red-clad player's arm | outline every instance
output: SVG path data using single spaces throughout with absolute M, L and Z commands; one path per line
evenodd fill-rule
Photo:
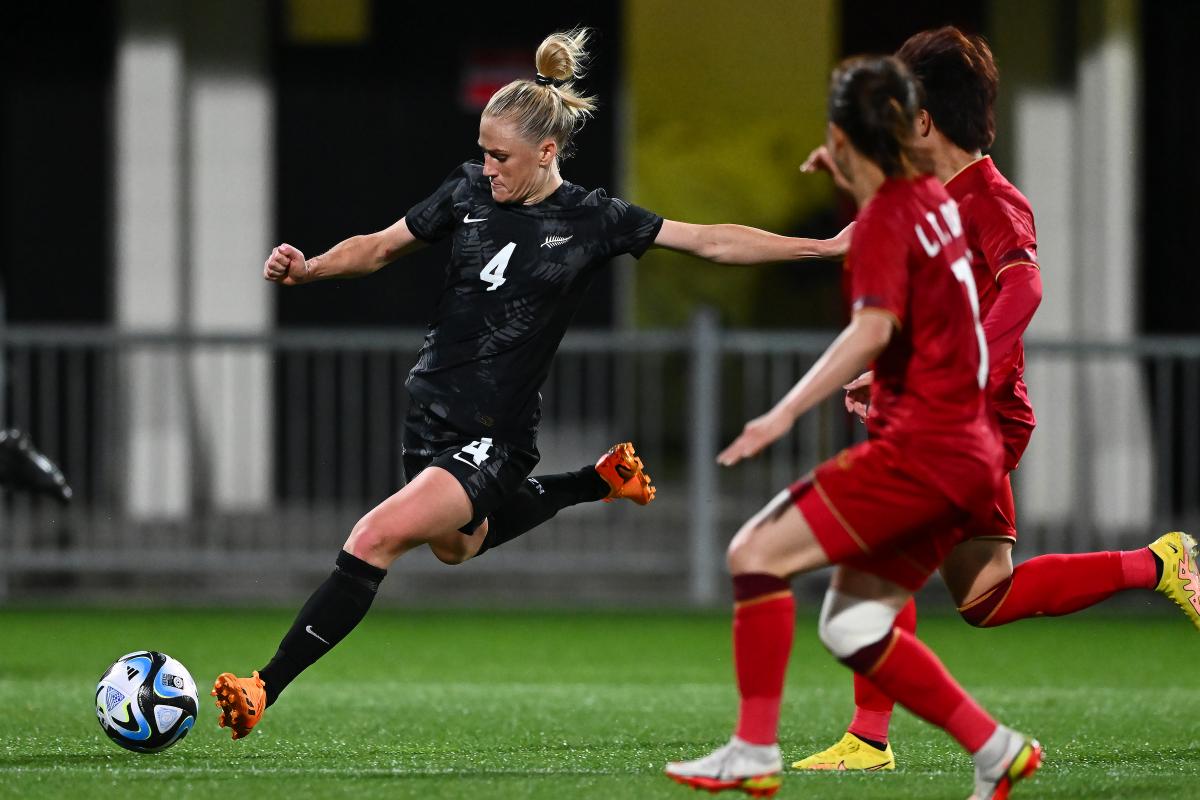
M 1016 345 L 1023 335 L 1039 306 L 1042 296 L 1042 284 L 1040 272 L 1036 267 L 1028 264 L 1019 264 L 1005 270 L 1000 276 L 998 283 L 999 292 L 996 300 L 982 324 L 993 364 L 996 369 L 1002 369 Z
M 1024 333 L 1041 301 L 1042 285 L 1036 252 L 1037 247 L 1033 216 L 1028 206 L 1012 200 L 992 196 L 979 199 L 972 215 L 977 232 L 978 245 L 997 284 L 998 292 L 996 301 L 982 322 L 993 366 L 1001 369 Z

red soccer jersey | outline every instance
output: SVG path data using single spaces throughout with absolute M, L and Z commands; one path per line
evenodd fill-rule
M 908 467 L 920 473 L 957 505 L 969 511 L 991 503 L 1003 469 L 1000 436 L 985 399 L 986 359 L 981 359 L 983 332 L 974 309 L 974 285 L 957 205 L 934 177 L 910 180 L 888 179 L 861 211 L 846 263 L 850 274 L 851 302 L 854 313 L 867 309 L 883 312 L 895 318 L 897 330 L 875 364 L 868 427 L 870 437 L 891 441 L 903 454 Z
M 975 276 L 982 318 L 986 319 L 999 295 L 999 278 L 1007 269 L 1020 265 L 1038 266 L 1034 219 L 1030 203 L 998 170 L 989 156 L 971 163 L 947 182 L 946 190 L 958 203 Z M 1027 445 L 1036 422 L 1023 378 L 1024 363 L 1023 344 L 1019 338 L 1008 353 L 989 352 L 990 368 L 989 397 L 998 416 L 1006 451 L 1006 469 L 1014 469 Z

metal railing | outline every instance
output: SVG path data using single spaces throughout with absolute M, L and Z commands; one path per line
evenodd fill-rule
M 0 493 L 0 589 L 12 598 L 46 596 L 204 603 L 218 598 L 283 600 L 303 592 L 328 566 L 357 517 L 402 485 L 400 427 L 407 401 L 403 383 L 421 337 L 412 331 L 277 332 L 268 334 L 138 334 L 101 329 L 0 328 L 0 361 L 7 371 L 0 421 L 30 430 L 42 449 L 61 463 L 78 494 L 72 505 Z M 545 388 L 538 474 L 579 468 L 616 441 L 633 439 L 660 489 L 653 505 L 591 504 L 567 509 L 540 529 L 459 568 L 445 567 L 424 553 L 402 559 L 387 584 L 397 602 L 626 602 L 711 604 L 724 596 L 723 547 L 740 523 L 796 477 L 863 434 L 835 398 L 805 417 L 791 434 L 759 459 L 723 472 L 712 461 L 719 447 L 792 385 L 831 341 L 832 334 L 728 332 L 702 314 L 690 330 L 670 332 L 577 332 L 567 335 Z M 1150 538 L 1158 527 L 1194 526 L 1200 514 L 1200 339 L 1141 339 L 1122 343 L 1033 343 L 1028 347 L 1029 380 L 1041 423 L 1017 479 L 1020 554 L 1126 546 Z

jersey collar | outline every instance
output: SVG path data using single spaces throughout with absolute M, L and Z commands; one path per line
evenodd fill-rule
M 944 185 L 947 187 L 958 178 L 971 171 L 977 166 L 991 161 L 991 155 L 984 155 L 979 158 L 972 161 L 965 165 L 947 180 Z

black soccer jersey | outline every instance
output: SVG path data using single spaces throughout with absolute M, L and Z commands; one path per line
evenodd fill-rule
M 664 221 L 658 215 L 605 194 L 603 190 L 589 191 L 566 181 L 551 195 L 536 205 L 500 204 L 494 201 L 480 163 L 471 161 L 454 170 L 432 196 L 412 207 L 404 217 L 411 233 L 429 243 L 450 236 L 452 247 L 443 290 L 418 358 L 406 382 L 411 397 L 466 434 L 504 438 L 531 446 L 540 413 L 539 389 L 547 375 L 556 350 L 595 273 L 613 257 L 627 252 L 639 258 L 655 239 Z

